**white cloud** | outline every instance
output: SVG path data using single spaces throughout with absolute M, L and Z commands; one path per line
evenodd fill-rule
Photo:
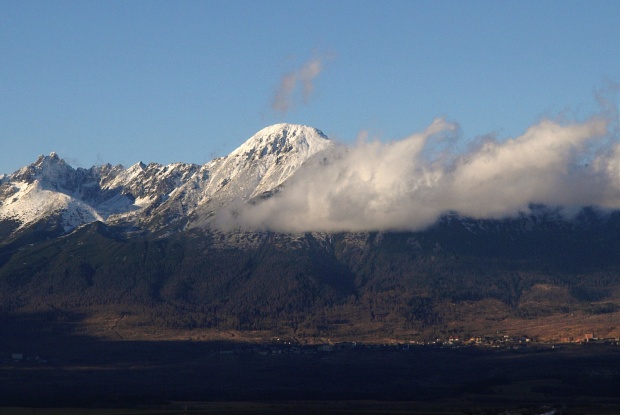
M 592 118 L 584 122 L 566 124 L 545 120 L 531 127 L 521 136 L 503 141 L 488 138 L 466 153 L 454 154 L 436 144 L 458 139 L 458 126 L 443 119 L 436 120 L 424 131 L 390 143 L 360 139 L 353 147 L 339 146 L 309 163 L 275 196 L 255 205 L 236 206 L 235 226 L 286 231 L 332 231 L 417 230 L 432 224 L 444 213 L 453 211 L 476 218 L 501 218 L 527 210 L 530 203 L 569 207 L 593 205 L 620 209 L 620 145 L 617 137 L 610 137 L 610 122 L 603 118 Z

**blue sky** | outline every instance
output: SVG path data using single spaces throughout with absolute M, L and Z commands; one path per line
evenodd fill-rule
M 517 136 L 544 117 L 582 120 L 600 111 L 595 96 L 600 92 L 617 105 L 620 75 L 620 1 L 371 1 L 26 1 L 1 0 L 0 7 L 0 173 L 9 173 L 35 160 L 38 155 L 55 151 L 72 165 L 85 167 L 106 162 L 128 166 L 139 161 L 166 163 L 181 161 L 203 164 L 218 156 L 226 155 L 261 128 L 281 121 L 315 126 L 334 139 L 352 143 L 361 132 L 384 141 L 396 140 L 425 129 L 439 115 L 459 125 L 464 142 L 491 132 L 501 139 Z

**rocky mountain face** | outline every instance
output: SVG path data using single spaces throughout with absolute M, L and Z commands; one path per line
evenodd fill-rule
M 166 165 L 138 163 L 128 168 L 106 165 L 74 169 L 54 153 L 0 179 L 0 314 L 73 312 L 86 325 L 115 320 L 114 330 L 163 336 L 163 330 L 218 330 L 260 331 L 307 338 L 376 339 L 435 339 L 439 337 L 482 335 L 503 330 L 548 338 L 579 335 L 599 329 L 604 336 L 620 335 L 620 220 L 620 213 L 585 208 L 568 219 L 555 208 L 532 205 L 529 212 L 504 220 L 473 220 L 447 212 L 434 226 L 419 232 L 310 233 L 286 234 L 264 230 L 222 229 L 217 226 L 218 212 L 242 204 L 256 204 L 294 183 L 294 176 L 318 167 L 336 146 L 315 128 L 281 124 L 263 129 L 230 154 L 201 166 L 181 163 Z

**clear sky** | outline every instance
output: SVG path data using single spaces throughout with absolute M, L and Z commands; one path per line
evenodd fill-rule
M 544 117 L 582 120 L 599 111 L 596 96 L 600 92 L 617 105 L 620 79 L 620 1 L 346 1 L 138 1 L 59 1 L 0 0 L 0 173 L 9 173 L 36 160 L 36 156 L 54 151 L 75 167 L 106 163 L 131 165 L 139 161 L 165 164 L 180 161 L 202 164 L 230 152 L 261 128 L 281 121 L 315 126 L 336 140 L 352 143 L 361 132 L 384 141 L 396 140 L 426 128 L 438 115 L 458 124 L 464 141 L 492 132 L 501 139 L 517 136 Z

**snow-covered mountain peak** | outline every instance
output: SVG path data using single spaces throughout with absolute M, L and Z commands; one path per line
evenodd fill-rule
M 126 170 L 129 172 L 137 172 L 142 171 L 146 169 L 147 165 L 141 161 L 131 166 Z
M 321 150 L 330 145 L 329 139 L 318 129 L 311 127 L 300 125 L 282 123 L 267 127 L 259 131 L 238 148 L 231 153 L 229 157 L 243 157 L 247 160 L 254 160 L 262 158 L 268 155 L 293 152 L 304 158 Z
M 37 167 L 46 168 L 44 167 L 52 166 L 57 164 L 66 165 L 65 161 L 59 157 L 59 156 L 56 152 L 52 152 L 47 156 L 41 154 L 33 165 Z
M 28 183 L 32 183 L 38 181 L 47 186 L 55 187 L 59 185 L 63 186 L 75 170 L 70 166 L 53 151 L 49 156 L 40 155 L 37 160 L 33 163 L 20 169 L 11 176 L 14 181 L 20 181 Z
M 287 124 L 277 124 L 262 129 L 226 157 L 211 165 L 211 179 L 205 194 L 209 199 L 219 193 L 220 203 L 224 204 L 236 199 L 247 200 L 275 189 L 291 177 L 311 156 L 334 145 L 319 129 L 301 125 Z

